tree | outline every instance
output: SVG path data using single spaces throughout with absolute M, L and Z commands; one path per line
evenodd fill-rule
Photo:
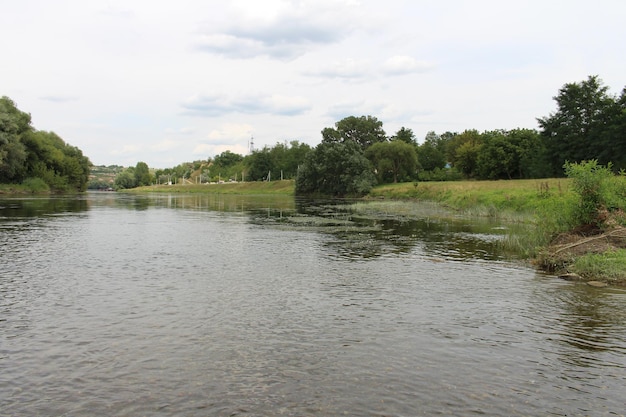
M 247 156 L 245 162 L 247 169 L 246 180 L 257 181 L 266 180 L 273 167 L 272 159 L 269 147 L 265 147 L 261 150 L 254 150 L 251 154 Z
M 227 150 L 218 155 L 213 159 L 213 163 L 216 167 L 223 168 L 228 168 L 242 161 L 243 161 L 244 157 L 242 155 L 234 153 L 229 150 Z
M 335 123 L 335 128 L 324 128 L 322 131 L 322 141 L 330 143 L 352 141 L 360 145 L 363 151 L 374 143 L 388 141 L 383 127 L 383 123 L 376 118 L 371 116 L 363 116 L 357 117 L 353 116 L 349 116 Z
M 136 186 L 146 186 L 152 184 L 152 176 L 149 169 L 148 165 L 144 162 L 138 162 L 135 167 L 134 172 L 135 182 Z
M 53 132 L 38 131 L 32 128 L 30 115 L 19 110 L 8 97 L 1 97 L 0 102 L 0 182 L 18 183 L 31 178 L 40 178 L 51 188 L 57 191 L 65 191 L 69 190 L 84 191 L 87 185 L 91 163 L 78 148 L 65 143 L 60 137 Z
M 296 180 L 296 194 L 318 194 L 334 196 L 345 196 L 349 195 L 360 196 L 368 193 L 376 182 L 370 161 L 363 155 L 363 151 L 358 143 L 354 141 L 336 142 L 323 142 L 308 153 L 298 173 Z
M 282 173 L 282 177 L 286 179 L 296 178 L 298 167 L 303 161 L 306 155 L 312 148 L 308 145 L 295 140 L 288 143 L 277 143 L 270 151 L 271 157 L 273 164 L 273 170 L 278 174 Z
M 124 170 L 116 175 L 114 182 L 116 189 L 126 189 L 135 188 L 137 185 L 135 173 L 135 167 L 129 167 Z
M 32 131 L 30 115 L 19 110 L 10 98 L 3 96 L 0 100 L 0 182 L 19 182 L 24 179 L 25 171 L 24 166 L 27 156 L 26 150 L 22 142 L 22 137 L 29 132 Z
M 399 140 L 409 144 L 417 145 L 413 131 L 409 128 L 401 127 L 391 139 L 392 141 L 395 140 Z
M 537 119 L 541 130 L 541 134 L 545 142 L 547 162 L 551 165 L 553 175 L 562 175 L 562 167 L 565 162 L 580 162 L 584 160 L 598 159 L 600 163 L 606 163 L 612 160 L 622 146 L 626 132 L 615 132 L 613 128 L 621 113 L 616 99 L 608 94 L 608 89 L 597 76 L 589 76 L 587 80 L 577 83 L 567 83 L 559 91 L 558 95 L 554 97 L 558 108 L 556 112 L 551 114 L 547 117 Z
M 508 141 L 505 131 L 493 131 L 482 134 L 482 145 L 479 153 L 476 159 L 476 171 L 480 179 L 512 179 L 514 174 L 519 170 L 519 156 L 514 145 Z
M 467 130 L 462 133 L 454 136 L 448 143 L 447 150 L 451 164 L 460 172 L 467 177 L 471 178 L 476 176 L 477 160 L 482 142 L 481 134 L 476 130 Z
M 419 162 L 423 170 L 428 171 L 432 171 L 436 169 L 442 169 L 446 166 L 445 143 L 443 139 L 434 132 L 432 131 L 427 133 L 424 143 L 418 146 L 418 156 Z
M 394 140 L 390 142 L 379 142 L 372 145 L 365 151 L 365 155 L 372 163 L 376 168 L 379 182 L 385 182 L 390 178 L 395 184 L 400 179 L 409 178 L 415 175 L 418 164 L 418 160 L 415 146 L 401 140 Z

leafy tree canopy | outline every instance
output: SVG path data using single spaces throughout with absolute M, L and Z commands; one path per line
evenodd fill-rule
M 393 140 L 390 142 L 379 142 L 372 145 L 365 151 L 365 155 L 372 163 L 376 170 L 379 182 L 391 182 L 396 183 L 400 180 L 414 178 L 418 167 L 418 159 L 415 145 L 399 140 Z
M 335 123 L 335 128 L 324 128 L 322 131 L 322 141 L 330 143 L 351 141 L 357 143 L 364 150 L 375 143 L 387 141 L 386 133 L 383 129 L 383 123 L 375 117 L 369 116 L 363 116 L 357 117 L 353 116 L 349 116 Z
M 83 155 L 80 149 L 65 143 L 59 136 L 52 132 L 38 131 L 32 128 L 30 115 L 19 110 L 13 101 L 7 97 L 1 97 L 0 102 L 0 182 L 11 183 L 19 183 L 29 179 L 35 178 L 43 180 L 49 188 L 59 191 L 85 191 L 87 184 L 91 164 L 88 158 Z
M 318 194 L 334 196 L 363 195 L 368 193 L 376 182 L 370 161 L 364 156 L 360 145 L 356 141 L 333 142 L 324 141 L 307 154 L 296 179 L 296 194 Z
M 613 161 L 615 169 L 626 168 L 626 130 L 624 126 L 624 90 L 620 98 L 610 95 L 607 88 L 598 76 L 589 76 L 586 80 L 576 83 L 566 83 L 554 98 L 557 104 L 557 111 L 546 117 L 537 119 L 539 124 L 546 148 L 547 162 L 551 166 L 553 175 L 563 175 L 562 167 L 565 162 L 579 162 L 593 159 L 604 165 Z

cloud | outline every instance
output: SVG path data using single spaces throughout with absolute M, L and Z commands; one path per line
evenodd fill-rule
M 304 70 L 302 75 L 326 78 L 333 78 L 347 80 L 360 80 L 369 75 L 370 62 L 366 61 L 359 61 L 352 59 L 346 59 L 342 61 L 338 61 L 327 67 L 311 70 Z
M 157 152 L 165 152 L 170 151 L 176 149 L 180 147 L 180 142 L 178 141 L 173 140 L 169 139 L 165 139 L 150 146 L 150 150 Z
M 427 61 L 419 61 L 409 56 L 403 55 L 399 55 L 389 58 L 382 66 L 382 70 L 385 75 L 402 75 L 414 73 L 422 73 L 430 71 L 434 68 L 434 64 Z
M 328 109 L 327 114 L 336 121 L 338 121 L 346 117 L 353 116 L 371 115 L 377 117 L 381 113 L 384 106 L 383 104 L 365 101 L 343 101 L 335 104 Z
M 276 10 L 265 11 L 265 16 L 245 15 L 250 13 L 243 10 L 237 11 L 228 24 L 216 29 L 214 24 L 209 24 L 200 32 L 195 46 L 198 50 L 228 57 L 244 59 L 263 56 L 281 60 L 291 60 L 304 54 L 317 45 L 326 45 L 336 43 L 342 40 L 354 29 L 357 19 L 352 9 L 356 6 L 348 2 L 321 2 L 282 2 Z M 345 16 L 355 17 L 346 22 Z
M 222 95 L 204 95 L 200 94 L 192 97 L 182 104 L 185 115 L 207 117 L 216 117 L 231 113 L 254 114 L 272 114 L 286 116 L 292 116 L 304 113 L 311 109 L 311 105 L 306 98 L 294 96 L 275 95 L 245 95 L 234 97 Z
M 124 145 L 119 149 L 111 150 L 109 153 L 116 156 L 130 155 L 138 153 L 141 149 L 141 147 L 136 145 Z
M 245 124 L 228 123 L 221 126 L 220 128 L 212 130 L 208 135 L 208 143 L 214 144 L 228 144 L 245 143 L 251 138 L 253 129 L 251 125 Z
M 56 103 L 64 103 L 78 100 L 78 97 L 74 96 L 58 95 L 49 95 L 45 96 L 41 96 L 40 99 L 43 100 Z
M 193 149 L 192 154 L 197 155 L 201 155 L 205 157 L 213 155 L 218 155 L 227 150 L 237 154 L 244 155 L 248 153 L 248 148 L 243 145 L 225 145 L 203 144 L 199 144 Z

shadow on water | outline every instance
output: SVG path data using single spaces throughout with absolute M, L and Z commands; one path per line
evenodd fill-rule
M 84 212 L 89 210 L 91 203 L 89 199 L 81 195 L 71 195 L 67 196 L 58 196 L 6 198 L 0 198 L 0 222 L 12 219 L 21 218 L 34 218 L 53 215 L 63 215 L 63 214 Z

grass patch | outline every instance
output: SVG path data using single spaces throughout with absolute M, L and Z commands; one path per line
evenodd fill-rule
M 619 249 L 596 254 L 594 253 L 584 255 L 577 257 L 572 265 L 568 269 L 573 272 L 588 280 L 594 280 L 599 277 L 609 282 L 626 282 L 626 249 Z
M 231 194 L 254 195 L 272 194 L 279 195 L 294 195 L 295 183 L 293 180 L 283 180 L 281 181 L 259 182 L 250 182 L 211 184 L 166 185 L 157 185 L 147 186 L 124 190 L 122 192 L 141 193 L 194 193 L 217 194 Z
M 375 198 L 406 199 L 420 199 L 436 201 L 456 210 L 465 211 L 472 211 L 496 215 L 501 214 L 503 210 L 511 212 L 535 212 L 547 198 L 559 198 L 570 194 L 570 179 L 534 179 L 532 180 L 477 181 L 460 181 L 388 184 L 375 187 L 368 196 Z

